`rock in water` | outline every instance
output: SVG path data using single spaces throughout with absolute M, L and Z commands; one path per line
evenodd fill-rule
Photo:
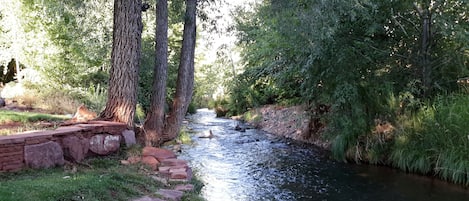
M 200 138 L 213 138 L 214 136 L 211 130 L 210 129 L 208 133 L 204 133 L 198 136 Z

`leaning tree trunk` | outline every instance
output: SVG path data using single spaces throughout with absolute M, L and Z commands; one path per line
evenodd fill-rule
M 137 99 L 137 94 L 138 78 L 141 50 L 141 35 L 143 26 L 141 17 L 142 7 L 142 0 L 114 0 L 114 7 L 113 43 L 112 49 L 110 77 L 108 93 L 108 98 L 105 109 L 100 115 L 101 119 L 126 123 L 128 126 L 132 127 Z
M 156 53 L 153 82 L 153 85 L 150 110 L 144 123 L 145 139 L 146 146 L 158 145 L 164 128 L 164 118 L 165 112 L 164 108 L 166 95 L 167 68 L 168 64 L 168 7 L 167 0 L 158 0 L 156 12 L 157 16 L 156 38 L 156 45 L 155 49 Z
M 190 104 L 192 95 L 194 74 L 194 56 L 196 36 L 196 12 L 197 0 L 186 0 L 186 6 L 185 21 L 183 35 L 183 40 L 181 52 L 181 57 L 178 72 L 176 91 L 175 97 L 173 99 L 173 106 L 166 123 L 164 132 L 162 138 L 162 142 L 168 141 L 174 139 L 178 135 L 182 121 L 187 111 L 188 105 Z

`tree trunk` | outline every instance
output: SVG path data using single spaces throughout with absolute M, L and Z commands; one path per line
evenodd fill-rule
M 414 6 L 419 15 L 422 24 L 421 45 L 419 52 L 419 61 L 421 68 L 421 76 L 423 87 L 423 96 L 426 97 L 428 96 L 432 89 L 432 77 L 431 54 L 431 42 L 433 37 L 431 32 L 432 14 L 432 9 L 436 8 L 440 4 L 436 3 L 433 6 L 429 4 L 431 2 L 427 2 L 427 4 L 422 4 L 414 3 Z
M 153 82 L 153 85 L 150 110 L 144 123 L 145 139 L 146 146 L 158 145 L 164 128 L 164 121 L 165 111 L 164 109 L 166 94 L 167 69 L 168 63 L 168 5 L 167 0 L 158 0 L 156 12 L 157 16 L 156 38 L 156 45 L 155 49 L 156 53 Z
M 162 138 L 162 142 L 168 141 L 174 139 L 178 135 L 182 121 L 187 111 L 188 106 L 190 103 L 193 89 L 194 75 L 194 56 L 196 36 L 196 12 L 197 0 L 186 0 L 186 8 L 184 29 L 180 63 L 178 73 L 176 92 L 173 102 L 173 106 L 166 123 L 164 132 Z
M 133 127 L 133 121 L 137 99 L 137 94 L 138 78 L 141 50 L 141 35 L 143 26 L 141 17 L 142 7 L 142 0 L 114 0 L 114 7 L 113 43 L 111 58 L 111 67 L 108 94 L 108 98 L 105 109 L 100 115 L 101 119 L 126 123 L 129 127 Z
M 422 15 L 422 23 L 421 54 L 422 76 L 423 83 L 424 89 L 424 95 L 425 97 L 429 95 L 429 90 L 430 92 L 432 87 L 432 83 L 431 54 L 430 46 L 431 38 L 431 14 L 429 10 L 425 10 L 423 14 Z

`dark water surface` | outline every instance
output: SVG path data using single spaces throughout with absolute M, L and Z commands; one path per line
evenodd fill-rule
M 431 200 L 442 201 L 469 201 L 469 190 L 431 178 L 403 173 L 389 168 L 364 165 L 354 165 L 337 162 L 329 159 L 328 154 L 312 146 L 302 144 L 283 139 L 255 129 L 250 129 L 245 132 L 234 131 L 237 122 L 232 120 L 215 118 L 213 111 L 202 109 L 196 114 L 191 116 L 187 126 L 195 132 L 192 138 L 194 142 L 192 145 L 185 145 L 180 157 L 189 160 L 196 174 L 205 185 L 201 194 L 209 201 L 246 201 L 269 200 L 356 201 L 427 201 Z M 207 132 L 211 130 L 216 137 L 211 139 L 196 137 Z

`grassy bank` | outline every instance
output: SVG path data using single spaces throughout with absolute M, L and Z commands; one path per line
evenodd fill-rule
M 163 184 L 149 177 L 147 170 L 138 165 L 125 166 L 120 164 L 120 156 L 111 156 L 112 157 L 86 159 L 83 163 L 88 165 L 67 165 L 63 167 L 44 170 L 26 170 L 15 173 L 0 173 L 0 197 L 2 201 L 45 200 L 67 200 L 110 201 L 119 200 L 126 201 L 146 195 L 153 195 L 159 189 L 164 187 Z M 198 195 L 202 185 L 196 180 L 193 181 L 195 188 L 194 192 L 188 193 L 183 197 L 183 200 L 203 200 Z
M 397 130 L 390 157 L 392 165 L 406 171 L 434 175 L 442 179 L 464 185 L 469 187 L 469 96 L 463 94 L 459 95 L 455 95 L 440 97 L 423 107 L 414 114 L 406 116 L 399 121 L 403 125 L 401 129 Z
M 454 95 L 441 96 L 422 104 L 418 109 L 411 111 L 407 111 L 396 116 L 389 130 L 385 132 L 378 132 L 384 125 L 369 123 L 369 132 L 351 135 L 350 132 L 339 132 L 332 136 L 332 144 L 331 149 L 335 157 L 341 160 L 340 156 L 344 156 L 348 161 L 361 162 L 392 166 L 407 172 L 433 176 L 443 180 L 463 185 L 464 186 L 469 186 L 469 98 L 467 94 L 452 94 Z

